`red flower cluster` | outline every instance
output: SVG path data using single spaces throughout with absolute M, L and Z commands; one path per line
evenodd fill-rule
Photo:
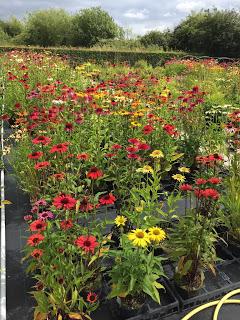
M 183 184 L 178 188 L 182 191 L 192 191 L 193 189 L 193 187 L 191 185 L 187 184 Z
M 218 162 L 219 162 L 223 161 L 223 157 L 221 155 L 217 154 L 210 154 L 212 155 L 204 156 L 200 156 L 196 157 L 197 162 L 203 165 L 213 165 L 217 163 Z
M 197 198 L 206 198 L 216 200 L 218 200 L 220 196 L 219 192 L 217 190 L 210 188 L 208 188 L 203 190 L 197 189 L 195 189 L 194 192 Z
M 174 125 L 169 124 L 165 124 L 163 127 L 164 130 L 168 135 L 173 136 L 177 136 L 178 134 L 177 130 Z

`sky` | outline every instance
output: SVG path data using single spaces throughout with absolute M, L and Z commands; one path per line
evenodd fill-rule
M 224 9 L 233 9 L 240 10 L 240 0 L 0 0 L 0 19 L 6 19 L 13 15 L 19 18 L 23 18 L 27 13 L 38 9 L 57 8 L 63 8 L 72 13 L 87 7 L 100 6 L 112 16 L 119 25 L 130 30 L 129 34 L 141 35 L 146 33 L 151 30 L 163 30 L 167 28 L 172 29 L 192 11 L 197 11 L 203 9 L 213 8 Z

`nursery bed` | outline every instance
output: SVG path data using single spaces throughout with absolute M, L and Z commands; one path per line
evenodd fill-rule
M 28 196 L 21 191 L 14 176 L 10 174 L 12 169 L 8 166 L 5 178 L 5 186 L 6 198 L 14 203 L 6 207 L 6 243 L 7 277 L 7 320 L 33 320 L 33 310 L 34 302 L 29 293 L 34 282 L 24 273 L 25 265 L 20 264 L 23 256 L 22 250 L 25 243 L 26 228 L 23 219 L 23 217 L 30 208 Z M 221 246 L 218 250 L 224 261 L 220 261 L 217 267 L 219 275 L 216 279 L 211 275 L 207 273 L 206 280 L 206 287 L 199 296 L 188 299 L 184 299 L 175 291 L 171 281 L 166 285 L 170 287 L 171 303 L 167 304 L 166 297 L 163 296 L 163 306 L 158 307 L 154 304 L 150 305 L 147 313 L 127 319 L 130 320 L 153 320 L 157 319 L 174 320 L 180 320 L 186 314 L 186 310 L 180 313 L 180 308 L 189 310 L 195 306 L 219 297 L 235 288 L 240 288 L 240 264 L 239 259 L 232 254 L 227 248 Z M 98 309 L 93 316 L 93 320 L 118 320 L 117 314 L 113 317 L 107 302 Z M 219 320 L 234 320 L 239 318 L 239 306 L 226 306 L 222 313 L 223 317 Z M 211 319 L 212 310 L 206 310 L 198 316 L 193 317 L 193 320 L 203 320 Z M 165 269 L 170 278 L 173 270 L 173 265 L 166 264 Z M 228 317 L 231 312 L 231 318 Z

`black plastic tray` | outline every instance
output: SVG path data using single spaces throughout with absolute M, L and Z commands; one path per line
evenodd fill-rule
M 179 302 L 180 310 L 182 311 L 186 311 L 192 308 L 217 299 L 223 296 L 227 293 L 235 289 L 240 288 L 240 259 L 233 256 L 230 250 L 226 247 L 218 246 L 217 248 L 220 258 L 223 258 L 216 265 L 215 272 L 216 270 L 216 277 L 209 269 L 205 273 L 205 282 L 204 287 L 197 292 L 193 295 L 189 295 L 178 287 L 173 280 L 174 273 L 176 264 L 170 263 L 164 266 L 164 269 L 167 276 L 169 285 L 176 298 Z
M 163 317 L 178 313 L 180 310 L 179 303 L 171 289 L 168 283 L 165 280 L 161 281 L 165 288 L 160 295 L 161 305 L 159 305 L 155 302 L 153 300 L 147 299 L 146 303 L 136 316 L 125 318 L 122 316 L 120 308 L 118 306 L 116 301 L 110 301 L 110 307 L 114 320 L 159 320 L 163 318 Z

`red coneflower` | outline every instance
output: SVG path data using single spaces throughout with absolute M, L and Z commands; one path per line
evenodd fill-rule
M 111 193 L 108 194 L 103 196 L 99 199 L 99 203 L 102 205 L 114 204 L 115 200 L 116 202 L 116 197 Z
M 178 188 L 182 191 L 192 191 L 193 189 L 191 185 L 187 184 L 183 184 Z
M 33 233 L 35 231 L 40 232 L 45 230 L 47 225 L 47 223 L 41 220 L 37 220 L 33 221 L 30 225 L 30 229 Z
M 202 178 L 197 178 L 199 179 L 196 179 L 195 183 L 197 184 L 195 185 L 200 185 L 208 183 L 207 182 L 207 180 Z
M 93 292 L 89 292 L 87 296 L 87 301 L 90 303 L 95 303 L 97 301 L 98 297 L 98 295 L 97 294 Z
M 138 148 L 136 147 L 128 147 L 127 146 L 126 151 L 130 153 L 134 153 L 138 151 Z
M 211 177 L 213 178 L 209 178 L 208 181 L 209 182 L 212 184 L 217 184 L 221 183 L 221 178 L 215 177 Z
M 149 145 L 145 143 L 142 143 L 138 144 L 138 150 L 150 150 L 151 149 L 150 145 Z
M 134 145 L 139 144 L 140 140 L 139 142 L 139 139 L 135 138 L 130 138 L 129 140 L 128 138 L 128 142 Z
M 31 256 L 35 258 L 35 259 L 39 259 L 43 254 L 43 250 L 39 249 L 34 249 L 31 254 Z
M 43 156 L 43 152 L 39 152 L 41 151 L 37 152 L 33 152 L 27 156 L 29 159 L 34 159 L 34 160 L 38 159 Z
M 83 249 L 85 252 L 89 252 L 94 253 L 95 248 L 97 247 L 99 243 L 96 241 L 96 237 L 91 235 L 87 236 L 80 236 L 75 240 L 75 244 L 79 247 Z
M 151 132 L 155 129 L 150 125 L 147 125 L 143 127 L 143 134 L 147 135 L 151 133 L 153 133 Z
M 88 197 L 84 197 L 80 204 L 80 211 L 84 212 L 88 212 L 93 210 L 94 209 L 94 205 L 89 202 L 88 201 Z
M 140 159 L 140 158 L 137 154 L 133 153 L 129 153 L 128 155 L 127 153 L 127 157 L 130 159 Z
M 72 228 L 73 224 L 72 219 L 66 219 L 68 220 L 64 220 L 60 222 L 60 226 L 62 230 L 67 230 L 71 228 Z
M 42 234 L 38 233 L 32 235 L 28 238 L 27 243 L 28 245 L 32 246 L 36 246 L 41 243 L 44 239 L 44 236 Z
M 55 152 L 62 153 L 63 153 L 67 151 L 68 149 L 68 144 L 66 141 L 65 143 L 61 143 L 53 146 L 50 150 L 49 152 L 52 153 L 57 153 Z
M 111 149 L 115 150 L 119 150 L 122 149 L 122 146 L 118 144 L 115 144 L 111 146 Z
M 73 130 L 73 124 L 71 123 L 66 123 L 65 126 L 64 130 L 68 132 L 74 131 Z
M 51 142 L 51 138 L 44 136 L 39 136 L 35 138 L 32 140 L 32 143 L 37 144 L 47 145 Z
M 58 209 L 71 209 L 75 207 L 77 201 L 69 195 L 63 195 L 65 194 L 57 196 L 53 200 L 53 205 Z
M 99 169 L 96 167 L 91 167 L 87 174 L 88 179 L 89 178 L 95 180 L 103 176 L 103 172 Z
M 57 180 L 63 180 L 65 176 L 65 173 L 63 172 L 59 173 L 57 173 L 52 175 L 51 177 L 52 177 Z
M 104 157 L 111 158 L 112 158 L 116 156 L 118 154 L 114 153 L 108 153 L 104 155 L 106 156 Z
M 39 170 L 46 167 L 50 166 L 50 162 L 46 161 L 42 162 L 39 162 L 35 164 L 34 168 L 37 170 Z
M 82 160 L 88 160 L 89 159 L 89 155 L 86 153 L 81 153 L 77 155 L 76 158 Z

